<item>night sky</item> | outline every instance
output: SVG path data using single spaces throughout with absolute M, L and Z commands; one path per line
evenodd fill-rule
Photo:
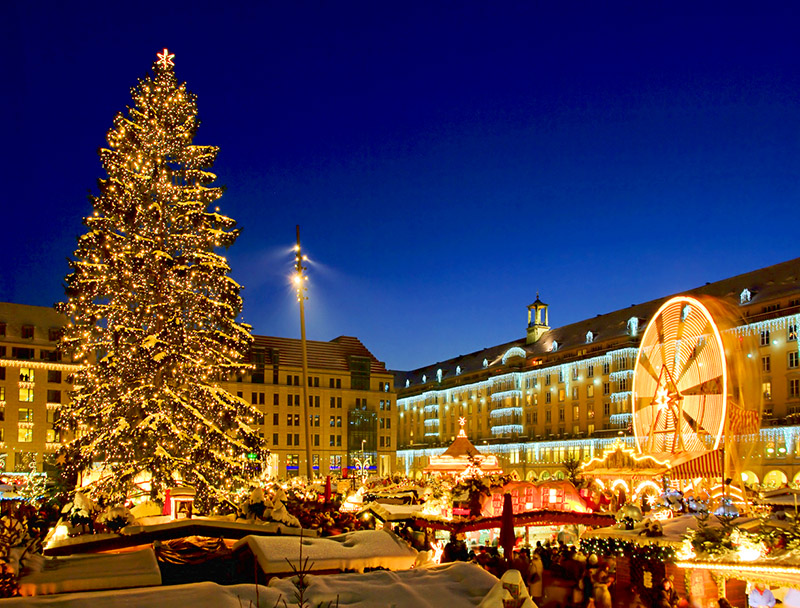
M 228 256 L 245 301 L 244 318 L 258 334 L 299 337 L 298 311 L 289 280 L 296 223 L 309 258 L 308 338 L 320 341 L 353 334 L 392 369 L 411 369 L 525 336 L 526 306 L 539 296 L 550 305 L 550 325 L 558 326 L 797 257 L 800 152 L 800 44 L 796 4 L 763 4 L 757 13 L 736 10 L 735 3 L 718 4 L 722 11 L 667 13 L 664 3 L 609 4 L 589 3 L 286 2 L 230 8 L 234 3 L 130 3 L 8 2 L 0 20 L 3 205 L 0 300 L 49 306 L 63 298 L 63 280 L 102 168 L 96 153 L 115 114 L 131 103 L 130 91 L 165 46 L 175 53 L 176 74 L 198 97 L 201 126 L 195 143 L 221 146 L 215 171 L 227 191 L 219 206 L 244 229 Z

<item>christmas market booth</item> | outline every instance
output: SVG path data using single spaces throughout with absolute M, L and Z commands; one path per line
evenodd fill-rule
M 593 553 L 615 565 L 616 592 L 621 600 L 624 596 L 633 603 L 635 593 L 645 604 L 654 601 L 665 579 L 670 579 L 678 595 L 689 596 L 703 607 L 724 597 L 736 608 L 748 607 L 747 594 L 752 585 L 763 583 L 779 599 L 785 598 L 790 589 L 800 589 L 800 530 L 793 513 L 770 514 L 766 509 L 761 517 L 740 517 L 729 503 L 710 516 L 702 512 L 661 520 L 651 517 L 635 521 L 637 508 L 627 504 L 618 515 L 620 522 L 615 526 L 586 531 L 581 538 L 581 550 L 588 554 Z
M 494 486 L 486 482 L 487 478 L 474 478 L 461 481 L 469 488 L 464 494 L 454 496 L 452 517 L 421 514 L 412 521 L 415 527 L 432 531 L 444 531 L 454 535 L 465 535 L 474 544 L 493 544 L 497 539 L 502 524 L 505 496 L 509 496 L 516 537 L 524 536 L 529 543 L 533 534 L 542 539 L 555 538 L 567 528 L 568 534 L 576 540 L 582 526 L 594 527 L 607 526 L 615 520 L 612 515 L 595 512 L 570 481 L 553 481 L 537 482 L 511 481 Z

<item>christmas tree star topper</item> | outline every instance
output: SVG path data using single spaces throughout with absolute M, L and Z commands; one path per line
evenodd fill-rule
M 162 53 L 157 53 L 158 60 L 156 63 L 160 65 L 161 67 L 166 68 L 171 66 L 174 67 L 173 58 L 176 56 L 173 54 L 169 54 L 168 49 L 164 48 Z

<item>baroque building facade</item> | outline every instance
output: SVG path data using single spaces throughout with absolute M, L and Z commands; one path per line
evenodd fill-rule
M 588 461 L 619 441 L 633 447 L 631 399 L 633 377 L 639 342 L 648 322 L 669 296 L 560 327 L 549 327 L 549 308 L 538 296 L 528 308 L 528 322 L 524 338 L 406 372 L 394 372 L 398 395 L 398 445 L 396 469 L 409 475 L 420 476 L 430 457 L 442 453 L 457 434 L 460 417 L 465 419 L 465 432 L 481 452 L 497 453 L 505 470 L 525 480 L 565 477 L 565 459 Z M 726 331 L 755 336 L 758 347 L 748 354 L 759 370 L 763 408 L 761 431 L 755 439 L 756 447 L 743 474 L 749 484 L 779 485 L 800 479 L 800 379 L 797 327 L 800 320 L 800 258 L 701 286 L 680 295 L 717 297 L 736 309 L 740 321 Z
M 285 478 L 305 472 L 305 434 L 301 424 L 303 394 L 308 399 L 312 466 L 316 475 L 341 474 L 366 460 L 370 469 L 382 475 L 391 474 L 396 450 L 396 400 L 392 374 L 357 338 L 342 336 L 327 342 L 307 340 L 308 358 L 307 387 L 302 386 L 301 340 L 254 335 L 253 347 L 247 357 L 248 371 L 225 382 L 225 389 L 253 404 L 261 414 L 261 420 L 254 422 L 271 453 L 266 465 L 277 478 Z M 70 375 L 77 367 L 62 357 L 57 344 L 66 319 L 51 308 L 0 302 L 0 471 L 16 472 L 49 471 L 53 469 L 53 456 L 61 443 L 70 438 L 60 436 L 55 427 L 61 405 L 69 399 Z

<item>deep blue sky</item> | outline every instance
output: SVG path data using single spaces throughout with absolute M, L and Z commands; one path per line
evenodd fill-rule
M 0 299 L 47 306 L 63 298 L 63 278 L 101 169 L 97 154 L 113 116 L 130 102 L 130 90 L 165 45 L 175 54 L 176 73 L 198 97 L 202 124 L 196 142 L 222 147 L 215 170 L 227 190 L 219 206 L 245 229 L 228 256 L 245 298 L 244 317 L 260 335 L 300 336 L 296 304 L 288 282 L 296 223 L 311 261 L 307 318 L 309 339 L 327 340 L 342 334 L 355 335 L 392 369 L 410 369 L 524 336 L 527 306 L 539 293 L 550 306 L 551 325 L 561 325 L 798 256 L 800 146 L 800 44 L 796 3 L 760 5 L 757 13 L 720 3 L 721 11 L 670 12 L 664 3 L 608 4 L 588 3 L 286 2 L 229 8 L 230 3 L 7 3 L 0 21 L 3 211 Z

